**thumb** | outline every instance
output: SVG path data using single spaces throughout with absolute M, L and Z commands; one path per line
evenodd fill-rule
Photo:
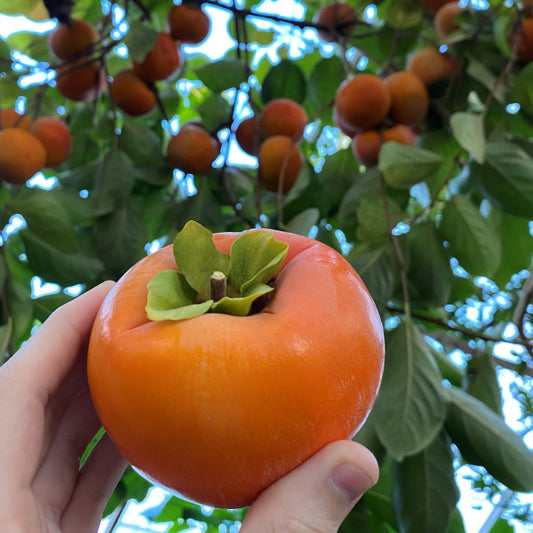
M 307 461 L 265 490 L 252 505 L 243 524 L 241 533 L 265 533 L 269 532 L 304 533 L 314 532 L 335 533 L 347 515 L 366 490 L 376 483 L 379 473 L 377 462 L 370 451 L 358 443 L 346 440 L 333 442 L 318 452 Z

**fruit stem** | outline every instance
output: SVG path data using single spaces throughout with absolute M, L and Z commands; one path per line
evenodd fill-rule
M 220 271 L 214 271 L 210 278 L 210 297 L 215 303 L 221 299 L 226 296 L 227 279 L 224 273 Z

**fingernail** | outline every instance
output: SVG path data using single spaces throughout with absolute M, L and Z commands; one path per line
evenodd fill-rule
M 334 485 L 348 501 L 350 503 L 361 497 L 364 492 L 374 485 L 376 481 L 356 466 L 350 463 L 341 463 L 334 468 L 331 475 L 331 479 Z

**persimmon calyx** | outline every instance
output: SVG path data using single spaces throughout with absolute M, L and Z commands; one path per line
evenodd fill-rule
M 177 235 L 172 246 L 178 270 L 168 270 L 160 272 L 153 277 L 147 285 L 148 293 L 146 311 L 148 318 L 153 321 L 188 319 L 209 312 L 214 312 L 242 316 L 250 314 L 252 305 L 257 299 L 274 290 L 268 283 L 279 270 L 288 252 L 288 244 L 275 239 L 272 233 L 267 230 L 259 230 L 244 233 L 233 242 L 229 255 L 219 252 L 214 244 L 212 232 L 193 221 L 189 221 Z

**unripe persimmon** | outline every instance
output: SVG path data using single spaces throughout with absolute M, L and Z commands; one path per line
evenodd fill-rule
M 281 135 L 275 135 L 265 140 L 261 145 L 259 153 L 259 177 L 261 185 L 266 189 L 273 192 L 278 192 L 281 183 L 281 188 L 282 192 L 286 192 L 292 188 L 300 172 L 302 165 L 302 156 L 299 148 L 290 137 Z
M 459 24 L 455 21 L 455 17 L 461 12 L 462 8 L 458 2 L 451 2 L 442 6 L 435 15 L 434 22 L 434 27 L 437 34 L 441 39 L 443 39 L 460 28 Z
M 148 86 L 146 82 L 137 76 L 132 68 L 120 70 L 115 76 L 110 86 L 110 95 L 115 104 L 123 111 L 129 115 L 134 116 L 139 116 L 147 114 L 155 108 L 157 104 L 157 98 L 153 90 Z
M 253 156 L 257 156 L 261 142 L 258 126 L 258 121 L 256 116 L 251 116 L 242 120 L 238 125 L 235 131 L 235 137 L 241 149 L 249 154 Z
M 83 58 L 73 63 L 67 63 L 59 66 L 56 70 L 56 88 L 60 94 L 69 99 L 75 101 L 90 101 L 100 94 L 107 84 L 104 70 L 100 61 L 89 61 Z
M 424 8 L 431 13 L 435 14 L 441 7 L 448 3 L 456 1 L 457 0 L 421 0 L 421 3 Z
M 415 125 L 421 122 L 427 113 L 429 105 L 429 98 L 426 86 L 417 76 L 409 72 L 404 71 L 400 71 L 389 76 L 385 81 L 391 97 L 391 104 L 389 114 L 394 122 L 409 125 Z
M 58 166 L 64 162 L 70 155 L 72 151 L 72 138 L 69 127 L 60 119 L 52 117 L 41 117 L 34 120 L 29 129 L 32 134 L 40 140 L 44 147 L 46 152 L 46 160 L 44 166 L 50 168 Z
M 406 68 L 407 71 L 417 76 L 426 86 L 441 80 L 450 78 L 457 74 L 459 68 L 456 59 L 451 55 L 447 53 L 442 53 L 435 48 L 431 47 L 419 50 L 409 58 Z
M 339 1 L 328 4 L 320 9 L 313 18 L 313 23 L 326 27 L 328 29 L 317 29 L 318 34 L 323 41 L 330 42 L 335 42 L 339 37 L 343 39 L 348 38 L 356 26 L 357 20 L 357 16 L 355 11 L 352 6 L 344 2 Z
M 13 184 L 23 184 L 44 167 L 46 159 L 46 152 L 44 146 L 34 135 L 23 129 L 19 128 L 7 128 L 0 130 L 0 179 Z
M 31 123 L 30 119 L 27 115 L 18 113 L 15 109 L 2 109 L 0 112 L 0 128 L 3 129 L 15 127 L 23 129 L 28 129 Z
M 339 117 L 349 128 L 360 129 L 369 129 L 378 125 L 386 116 L 389 110 L 391 102 L 390 94 L 384 82 L 377 76 L 370 74 L 359 74 L 343 82 L 339 87 L 336 93 L 335 100 L 335 108 Z
M 277 98 L 268 102 L 259 114 L 258 121 L 259 131 L 262 138 L 267 138 L 276 135 L 284 135 L 294 138 L 296 141 L 302 138 L 308 119 L 307 112 L 296 102 L 287 98 Z
M 49 37 L 49 49 L 52 55 L 57 59 L 63 61 L 71 60 L 79 56 L 97 43 L 101 37 L 92 24 L 82 19 L 72 19 L 69 25 L 60 22 L 54 31 L 52 31 Z
M 519 31 L 512 36 L 512 45 L 515 51 L 515 54 L 519 62 L 526 64 L 533 61 L 533 18 L 527 18 L 522 21 Z
M 167 17 L 170 35 L 174 39 L 186 44 L 196 45 L 204 41 L 209 33 L 211 26 L 210 20 L 206 13 L 198 6 L 183 3 L 172 6 Z
M 170 164 L 186 173 L 198 174 L 202 174 L 208 171 L 219 152 L 219 146 L 216 140 L 200 125 L 193 123 L 188 123 L 181 127 L 177 134 L 171 137 L 167 147 L 167 157 Z
M 153 82 L 166 79 L 178 71 L 182 63 L 180 52 L 173 38 L 168 34 L 163 32 L 159 32 L 156 42 L 151 50 L 146 56 L 142 62 L 133 61 L 134 72 L 142 79 L 147 82 Z

